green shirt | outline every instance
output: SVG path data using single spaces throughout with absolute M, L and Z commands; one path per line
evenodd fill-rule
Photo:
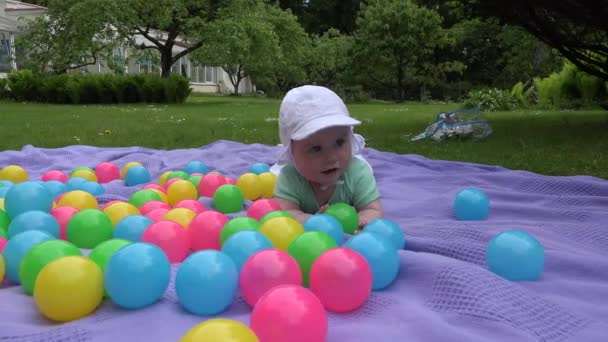
M 369 166 L 363 161 L 358 158 L 353 157 L 348 167 L 338 182 L 333 193 L 328 202 L 330 204 L 342 202 L 351 205 L 357 209 L 361 208 L 380 198 L 380 194 L 377 188 L 375 179 Z M 281 198 L 289 200 L 297 204 L 302 211 L 309 214 L 313 214 L 317 213 L 321 206 L 317 201 L 314 193 L 309 181 L 299 174 L 292 163 L 285 165 L 281 170 L 277 182 L 275 190 L 275 196 Z

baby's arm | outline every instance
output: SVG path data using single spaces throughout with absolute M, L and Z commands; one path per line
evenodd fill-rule
M 384 217 L 384 213 L 381 201 L 382 200 L 378 199 L 371 202 L 358 210 L 359 216 L 359 228 L 361 229 L 370 222 L 376 219 Z
M 295 217 L 298 222 L 303 223 L 310 217 L 312 216 L 311 214 L 307 214 L 302 211 L 297 204 L 289 200 L 277 197 L 273 198 L 281 207 L 281 209 L 290 213 Z

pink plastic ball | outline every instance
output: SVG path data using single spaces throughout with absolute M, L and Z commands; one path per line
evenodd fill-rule
M 67 229 L 67 225 L 74 214 L 75 215 L 79 210 L 73 207 L 67 206 L 61 206 L 52 209 L 50 213 L 57 221 L 60 229 L 59 238 L 63 240 L 67 240 L 66 229 Z
M 155 201 L 151 201 L 147 202 L 139 208 L 140 214 L 145 215 L 156 209 L 165 209 L 169 210 L 171 209 L 170 205 L 162 201 L 154 200 Z
M 267 214 L 273 211 L 281 210 L 281 206 L 275 201 L 271 199 L 261 199 L 254 201 L 251 205 L 247 210 L 247 216 L 255 219 L 256 220 L 260 220 Z
M 343 313 L 352 311 L 363 305 L 369 297 L 371 293 L 373 279 L 371 269 L 365 258 L 357 252 L 351 249 L 339 247 L 328 250 L 319 256 L 314 262 L 311 268 L 310 275 L 310 288 L 317 296 L 328 311 Z
M 236 185 L 236 180 L 234 178 L 226 177 L 225 180 L 226 178 L 226 183 L 229 184 Z
M 262 295 L 275 286 L 288 284 L 299 285 L 302 283 L 302 274 L 299 266 L 296 260 L 286 252 L 278 249 L 268 249 L 257 252 L 253 255 L 244 263 L 239 276 L 239 285 L 243 298 L 249 305 L 253 307 Z
M 220 212 L 212 210 L 208 210 L 196 215 L 191 221 L 188 228 L 190 236 L 192 248 L 195 251 L 208 249 L 221 250 L 220 237 L 221 232 L 225 224 L 229 221 L 229 217 Z
M 64 183 L 66 183 L 69 179 L 68 175 L 65 173 L 61 171 L 57 170 L 52 170 L 48 171 L 42 175 L 41 180 L 45 182 L 48 181 L 53 181 L 51 180 L 58 181 Z
M 148 183 L 150 184 L 146 184 L 142 189 L 153 189 L 158 190 L 164 193 L 166 192 L 166 190 L 163 186 L 153 183 Z
M 7 244 L 7 240 L 3 237 L 0 237 L 0 254 L 2 253 L 4 249 L 6 244 Z M 3 279 L 0 279 L 0 283 L 2 280 Z
M 160 208 L 149 211 L 147 214 L 143 215 L 151 219 L 152 221 L 157 222 L 161 221 L 162 219 L 165 215 L 170 209 L 164 208 Z
M 153 244 L 162 249 L 171 263 L 178 263 L 183 261 L 188 255 L 190 248 L 190 239 L 187 231 L 180 225 L 172 221 L 158 221 L 149 226 L 144 232 L 140 241 Z
M 110 162 L 103 162 L 97 165 L 95 169 L 95 173 L 97 177 L 99 183 L 107 183 L 114 180 L 120 179 L 120 170 L 118 166 Z
M 174 208 L 186 208 L 191 210 L 195 212 L 196 213 L 200 213 L 207 210 L 207 208 L 200 202 L 197 200 L 187 199 L 179 202 L 174 205 Z
M 309 290 L 297 285 L 279 285 L 266 292 L 258 301 L 252 311 L 250 322 L 250 326 L 260 340 L 266 342 L 288 341 L 293 342 L 323 342 L 327 340 L 328 326 L 328 317 L 319 299 Z
M 209 173 L 201 178 L 199 185 L 199 192 L 200 196 L 205 197 L 212 197 L 218 187 L 222 185 L 226 184 L 226 178 L 222 175 L 214 173 Z

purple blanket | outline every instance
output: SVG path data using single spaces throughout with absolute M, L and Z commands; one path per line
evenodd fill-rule
M 397 155 L 366 148 L 364 155 L 374 168 L 388 217 L 399 223 L 406 233 L 407 249 L 400 252 L 401 272 L 395 283 L 384 291 L 374 292 L 365 306 L 350 314 L 329 314 L 329 341 L 590 341 L 608 341 L 608 181 L 590 177 L 550 177 L 492 166 L 431 160 L 413 155 Z M 171 284 L 162 300 L 150 308 L 134 311 L 121 310 L 107 301 L 92 315 L 81 320 L 60 325 L 48 322 L 39 314 L 31 297 L 25 295 L 19 286 L 0 289 L 0 341 L 175 341 L 194 325 L 206 319 L 189 314 L 180 308 Z M 163 171 L 181 169 L 191 160 L 203 161 L 212 169 L 234 177 L 244 173 L 253 162 L 272 163 L 278 154 L 278 147 L 221 141 L 201 148 L 164 151 L 136 147 L 122 148 L 104 148 L 74 146 L 58 149 L 41 149 L 28 146 L 22 150 L 0 152 L 0 165 L 17 164 L 24 166 L 36 180 L 46 171 L 53 169 L 68 170 L 78 166 L 93 166 L 104 161 L 111 161 L 121 166 L 130 161 L 141 161 L 151 172 L 155 180 Z M 490 239 L 500 231 L 514 228 L 526 230 L 538 238 L 545 247 L 546 269 L 539 281 L 519 283 L 509 282 L 487 271 L 484 262 L 485 247 Z M 458 222 L 451 212 L 452 199 L 460 189 L 471 186 L 482 188 L 491 197 L 492 209 L 489 220 L 480 222 Z M 127 198 L 136 188 L 125 187 L 120 180 L 106 185 L 107 194 L 100 196 L 100 202 Z M 250 308 L 238 297 L 229 310 L 217 316 L 249 322 Z

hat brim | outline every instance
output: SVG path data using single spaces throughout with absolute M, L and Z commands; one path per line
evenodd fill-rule
M 349 116 L 346 116 L 342 114 L 337 114 L 335 115 L 325 116 L 314 119 L 310 121 L 305 124 L 292 133 L 291 139 L 296 141 L 304 139 L 317 132 L 324 129 L 331 127 L 341 126 L 345 126 L 349 127 L 356 126 L 361 124 L 361 122 Z

